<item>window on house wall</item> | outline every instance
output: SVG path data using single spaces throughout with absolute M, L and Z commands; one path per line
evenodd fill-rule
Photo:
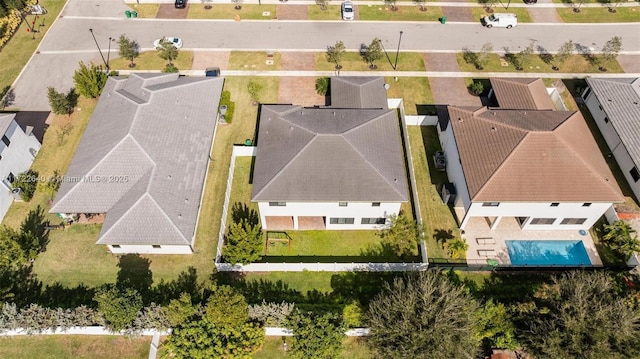
M 498 202 L 485 202 L 481 205 L 484 207 L 498 207 L 500 203 Z
M 161 245 L 152 245 L 152 248 L 156 249 L 160 249 L 161 247 Z
M 580 225 L 584 223 L 588 219 L 584 218 L 564 218 L 561 222 L 560 224 L 565 225 Z
M 590 207 L 592 203 L 584 203 L 583 202 L 582 207 Z
M 2 140 L 7 147 L 10 145 L 10 141 L 8 137 L 5 135 L 3 135 Z
M 386 219 L 384 218 L 362 218 L 361 220 L 361 224 L 384 224 L 386 223 Z
M 269 206 L 286 206 L 286 202 L 269 202 Z
M 584 93 L 582 97 L 582 98 L 586 100 L 590 93 L 591 93 L 591 89 L 589 86 Z
M 354 224 L 354 218 L 330 218 L 330 224 Z
M 380 207 L 381 203 L 379 202 L 372 202 L 372 207 Z
M 110 247 L 114 248 L 121 248 L 121 246 L 116 244 L 115 244 Z
M 554 223 L 556 219 L 554 218 L 533 218 L 530 222 L 531 225 L 550 225 Z
M 339 206 L 342 207 L 346 207 L 348 206 L 348 202 L 339 202 Z
M 554 207 L 558 207 L 559 205 L 559 203 L 551 203 L 551 205 L 549 206 Z
M 638 182 L 640 179 L 640 174 L 637 168 L 635 166 L 631 169 L 630 174 L 631 176 L 634 181 L 634 182 Z

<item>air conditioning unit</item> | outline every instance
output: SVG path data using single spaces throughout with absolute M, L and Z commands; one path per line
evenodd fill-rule
M 14 198 L 14 200 L 21 201 L 22 201 L 22 197 L 21 196 L 22 190 L 19 188 L 13 188 L 11 191 L 11 193 Z

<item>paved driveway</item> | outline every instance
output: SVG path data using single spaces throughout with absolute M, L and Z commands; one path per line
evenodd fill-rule
M 531 17 L 532 21 L 536 23 L 561 23 L 562 21 L 557 12 L 555 8 L 551 7 L 541 7 L 535 5 L 548 4 L 552 3 L 552 0 L 538 0 L 538 4 L 531 4 L 531 6 L 527 7 L 528 12 Z
M 463 78 L 431 77 L 429 81 L 435 105 L 441 105 L 480 106 L 481 102 L 480 98 L 472 95 L 469 93 Z M 427 71 L 454 72 L 460 71 L 456 59 L 455 53 L 429 53 L 425 55 L 425 62 Z

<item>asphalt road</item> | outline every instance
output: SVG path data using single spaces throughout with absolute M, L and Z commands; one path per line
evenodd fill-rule
M 100 1 L 92 1 L 89 7 L 85 2 L 73 0 L 67 5 L 64 17 L 58 18 L 39 47 L 40 54 L 35 54 L 14 86 L 15 100 L 12 106 L 25 110 L 49 110 L 46 94 L 47 85 L 65 91 L 73 86 L 72 76 L 79 61 L 100 61 L 96 45 L 89 31 L 91 27 L 100 46 L 106 53 L 109 36 L 116 38 L 123 33 L 140 44 L 142 50 L 151 49 L 153 40 L 163 36 L 175 36 L 183 38 L 185 50 L 223 50 L 324 51 L 327 46 L 339 40 L 344 42 L 348 49 L 357 50 L 362 43 L 370 43 L 374 37 L 380 38 L 388 51 L 395 51 L 402 30 L 401 51 L 459 51 L 465 48 L 477 51 L 484 43 L 491 42 L 495 51 L 519 51 L 533 41 L 549 51 L 555 51 L 566 41 L 571 39 L 579 46 L 597 51 L 613 36 L 622 36 L 624 52 L 640 52 L 640 29 L 638 23 L 624 24 L 522 24 L 512 29 L 486 29 L 479 24 L 463 23 L 385 22 L 360 22 L 242 21 L 129 19 L 112 17 L 76 17 L 72 15 L 83 6 L 88 9 L 99 9 Z M 102 9 L 115 4 L 112 0 L 107 0 Z M 111 55 L 116 56 L 117 50 L 113 45 Z

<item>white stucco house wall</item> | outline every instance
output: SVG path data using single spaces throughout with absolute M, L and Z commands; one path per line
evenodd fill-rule
M 587 78 L 588 88 L 583 92 L 582 97 L 620 168 L 635 195 L 636 199 L 640 199 L 640 128 L 638 124 L 640 120 L 640 78 L 625 79 Z
M 79 214 L 105 214 L 97 244 L 105 245 L 112 253 L 191 254 L 194 249 L 196 231 L 213 142 L 219 102 L 224 79 L 217 77 L 181 77 L 177 74 L 134 74 L 127 77 L 109 77 L 91 118 L 51 208 L 50 213 Z
M 395 110 L 388 109 L 383 77 L 340 77 L 331 79 L 332 105 L 327 107 L 305 108 L 293 105 L 262 105 L 257 141 L 257 150 L 253 175 L 252 201 L 258 203 L 262 226 L 266 230 L 288 230 L 319 229 L 336 230 L 359 229 L 378 229 L 388 224 L 390 216 L 398 214 L 402 203 L 409 201 L 407 178 L 398 118 Z
M 446 156 L 446 173 L 455 190 L 452 204 L 459 221 L 461 232 L 470 247 L 467 257 L 473 259 L 478 257 L 478 252 L 499 254 L 507 251 L 503 241 L 525 238 L 534 239 L 572 239 L 588 236 L 586 232 L 613 204 L 625 200 L 587 125 L 579 111 L 554 111 L 554 103 L 543 101 L 542 96 L 548 96 L 543 84 L 530 79 L 491 79 L 499 107 L 464 107 L 448 106 L 448 118 L 438 124 L 439 139 Z
M 23 130 L 15 120 L 15 114 L 0 114 L 0 132 L 2 136 L 2 140 L 0 143 L 0 177 L 2 180 L 2 185 L 0 189 L 0 220 L 5 216 L 15 197 L 12 193 L 12 188 L 11 184 L 17 175 L 26 171 L 30 168 L 41 145 L 38 139 L 31 133 L 30 128 L 27 128 L 28 134 Z

